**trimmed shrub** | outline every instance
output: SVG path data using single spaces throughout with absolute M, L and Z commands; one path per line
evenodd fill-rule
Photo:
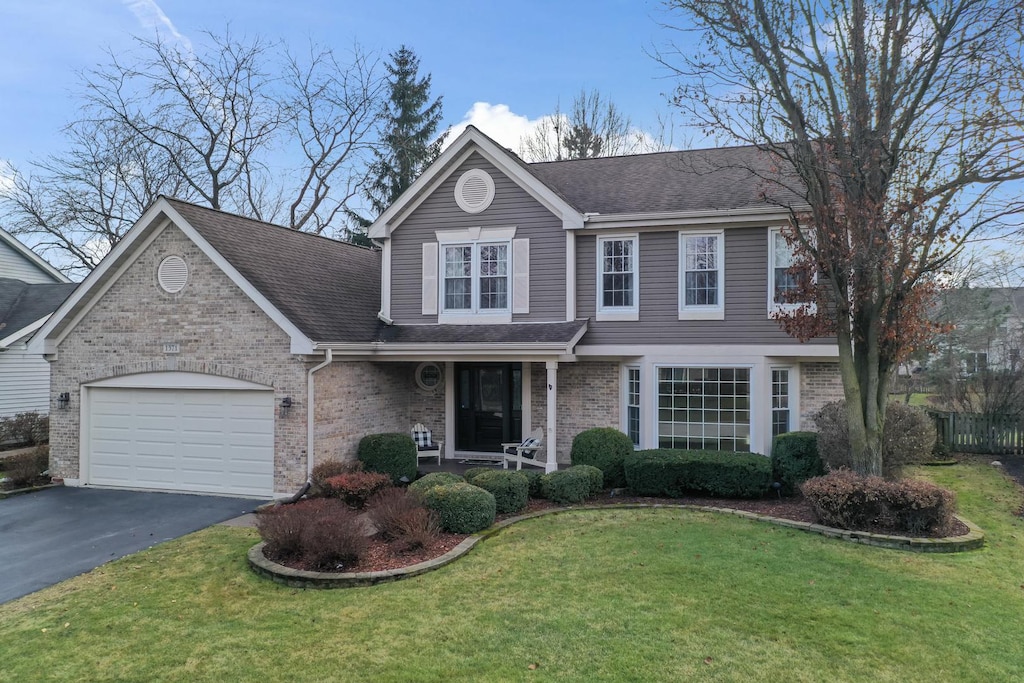
M 798 485 L 810 478 L 824 474 L 824 466 L 818 453 L 817 433 L 813 432 L 790 432 L 776 436 L 773 441 L 771 454 L 772 478 L 781 484 L 781 492 L 785 495 L 793 495 Z
M 521 470 L 518 472 L 527 478 L 528 486 L 528 494 L 529 498 L 543 498 L 542 485 L 541 486 L 542 479 L 545 473 L 542 470 L 530 469 L 528 470 Z
M 363 463 L 366 470 L 388 474 L 396 486 L 404 476 L 408 482 L 416 478 L 417 470 L 417 448 L 411 436 L 401 433 L 383 433 L 369 435 L 362 438 L 358 446 L 357 457 Z
M 431 487 L 424 494 L 424 505 L 436 513 L 442 530 L 451 533 L 469 534 L 485 529 L 493 524 L 496 516 L 496 505 L 494 495 L 487 491 L 464 481 L 450 484 Z
M 476 467 L 467 469 L 463 474 L 463 479 L 467 482 L 475 485 L 474 480 L 479 475 L 497 471 L 507 471 L 505 470 L 498 470 L 488 467 Z
M 323 499 L 314 499 L 278 507 L 260 514 L 257 523 L 257 528 L 266 545 L 264 553 L 272 559 L 289 562 L 299 562 L 306 568 L 323 571 L 336 571 L 359 561 L 365 554 L 368 547 L 368 540 L 356 513 L 339 500 Z
M 568 469 L 576 469 L 585 473 L 588 477 L 590 481 L 590 489 L 588 497 L 594 497 L 600 494 L 604 488 L 604 477 L 603 473 L 599 468 L 589 465 L 576 465 Z
M 14 488 L 20 488 L 33 485 L 42 478 L 42 473 L 48 469 L 49 463 L 49 446 L 38 446 L 32 451 L 4 458 L 2 462 L 4 473 L 9 485 Z
M 463 481 L 463 478 L 453 473 L 445 472 L 434 472 L 425 475 L 408 486 L 408 490 L 421 495 L 431 488 L 440 485 L 447 485 Z
M 888 477 L 896 477 L 905 465 L 927 462 L 931 457 L 936 438 L 935 426 L 931 418 L 921 409 L 898 402 L 888 402 L 882 444 L 883 472 Z M 837 401 L 825 405 L 813 418 L 819 434 L 818 441 L 819 454 L 828 470 L 852 469 L 845 401 Z
M 592 475 L 579 467 L 571 467 L 564 470 L 559 470 L 545 474 L 541 479 L 542 496 L 556 503 L 563 504 L 575 504 L 580 503 L 590 497 L 593 484 Z
M 492 470 L 478 473 L 469 483 L 490 492 L 495 497 L 496 511 L 499 515 L 519 512 L 526 507 L 529 495 L 529 484 L 526 476 L 519 472 L 503 470 Z
M 323 485 L 326 480 L 337 475 L 346 474 L 358 471 L 362 471 L 363 466 L 361 462 L 357 460 L 348 460 L 344 461 L 331 459 L 315 464 L 311 476 L 311 486 L 310 497 L 323 496 L 327 495 L 324 490 Z
M 955 511 L 955 497 L 951 492 L 926 482 L 910 480 L 891 481 L 878 477 L 864 477 L 847 470 L 837 470 L 804 482 L 801 489 L 812 505 L 819 523 L 829 526 L 854 530 L 883 530 L 916 535 L 945 530 L 950 527 Z
M 378 493 L 370 500 L 367 516 L 384 539 L 397 543 L 405 550 L 411 550 L 427 546 L 436 539 L 439 527 L 431 512 L 421 503 L 419 496 L 404 489 L 392 487 Z
M 324 496 L 334 498 L 340 498 L 348 505 L 357 509 L 363 508 L 370 497 L 387 487 L 391 487 L 391 478 L 386 474 L 374 472 L 357 471 L 330 477 L 323 482 Z
M 603 487 L 614 488 L 625 486 L 624 459 L 635 450 L 630 438 L 619 430 L 608 427 L 588 429 L 578 434 L 573 440 L 570 456 L 572 465 L 591 465 L 602 471 L 604 479 Z
M 49 442 L 49 416 L 34 411 L 21 413 L 12 416 L 0 418 L 0 443 L 9 442 L 33 446 Z
M 625 470 L 627 485 L 635 495 L 679 497 L 686 492 L 701 492 L 715 496 L 735 498 L 748 498 L 759 497 L 769 489 L 771 478 L 771 462 L 769 458 L 756 454 L 719 451 L 656 449 L 635 452 L 625 459 Z

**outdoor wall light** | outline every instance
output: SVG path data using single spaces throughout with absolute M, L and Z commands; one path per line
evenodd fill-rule
M 280 417 L 285 418 L 287 417 L 293 405 L 293 400 L 289 395 L 281 399 L 280 410 Z
M 70 403 L 70 396 L 69 392 L 63 392 L 58 395 L 57 400 L 57 407 L 62 410 L 68 408 Z

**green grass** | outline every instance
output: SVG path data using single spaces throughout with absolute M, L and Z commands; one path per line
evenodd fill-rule
M 252 530 L 216 527 L 117 561 L 83 576 L 0 607 L 0 681 L 478 681 L 1004 681 L 1024 679 L 1024 644 L 1019 623 L 1024 610 L 1024 523 L 1012 513 L 1023 503 L 1020 492 L 991 467 L 965 465 L 923 470 L 931 479 L 960 491 L 961 511 L 989 533 L 985 550 L 950 556 L 921 555 L 861 546 L 723 515 L 676 510 L 592 511 L 543 517 L 511 527 L 447 568 L 414 579 L 368 588 L 328 591 L 291 590 L 255 577 L 243 557 L 256 538 Z

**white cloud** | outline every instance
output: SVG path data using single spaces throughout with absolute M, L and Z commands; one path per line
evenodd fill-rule
M 0 198 L 7 195 L 15 188 L 16 171 L 9 161 L 0 158 Z
M 155 0 L 122 0 L 123 4 L 133 13 L 143 28 L 154 31 L 159 34 L 169 36 L 182 44 L 185 49 L 191 52 L 192 48 L 191 41 L 177 30 L 173 23 L 160 7 Z
M 506 104 L 491 104 L 487 102 L 476 102 L 466 114 L 461 122 L 453 126 L 445 144 L 449 144 L 465 130 L 468 125 L 473 125 L 501 145 L 518 153 L 522 139 L 532 134 L 545 117 L 532 120 L 525 116 L 513 113 Z

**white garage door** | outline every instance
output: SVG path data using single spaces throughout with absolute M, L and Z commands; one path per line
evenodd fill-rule
M 260 496 L 267 496 L 273 492 L 274 401 L 272 391 L 198 389 L 90 388 L 88 394 L 89 484 L 100 485 Z

